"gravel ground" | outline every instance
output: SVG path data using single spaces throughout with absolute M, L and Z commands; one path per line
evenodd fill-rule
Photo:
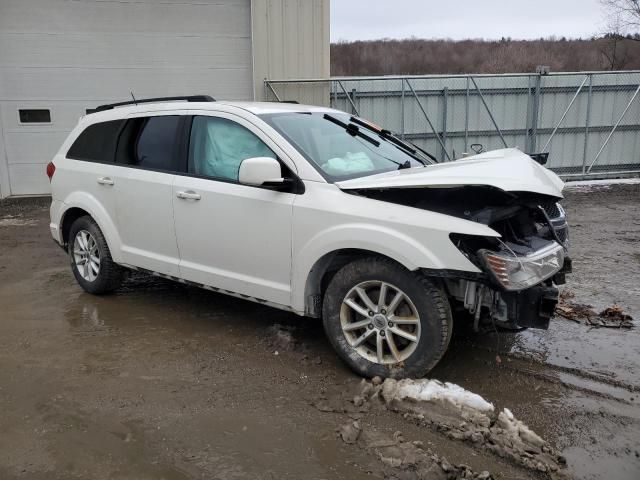
M 421 443 L 442 466 L 443 460 L 475 472 L 489 471 L 494 478 L 516 479 L 549 477 L 431 426 L 386 409 L 318 408 L 322 402 L 344 402 L 344 393 L 357 390 L 361 382 L 337 360 L 324 337 L 319 321 L 300 318 L 255 304 L 148 277 L 133 275 L 115 295 L 100 297 L 85 294 L 74 281 L 64 252 L 50 240 L 46 199 L 0 201 L 0 479 L 42 479 L 241 479 L 415 478 L 375 452 L 378 439 Z M 640 475 L 640 340 L 638 330 L 594 329 L 558 318 L 548 331 L 528 331 L 512 334 L 456 335 L 446 356 L 431 376 L 460 385 L 483 396 L 501 409 L 505 406 L 566 457 L 569 474 L 582 479 L 637 479 Z M 574 271 L 567 286 L 579 301 L 601 308 L 617 303 L 637 319 L 640 315 L 640 184 L 570 190 L 564 203 L 570 217 Z M 345 443 L 344 425 L 356 420 L 369 441 Z

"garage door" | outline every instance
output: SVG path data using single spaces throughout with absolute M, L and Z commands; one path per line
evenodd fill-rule
M 210 94 L 218 99 L 252 99 L 251 21 L 250 0 L 185 0 L 175 1 L 135 0 L 101 1 L 31 0 L 0 0 L 0 179 L 0 196 L 49 193 L 49 185 L 43 169 L 85 110 L 99 104 L 129 99 L 132 91 L 138 98 L 192 94 Z

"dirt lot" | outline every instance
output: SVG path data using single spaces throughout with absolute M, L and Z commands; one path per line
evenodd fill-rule
M 414 478 L 392 461 L 383 461 L 372 444 L 346 443 L 336 430 L 356 417 L 362 431 L 392 443 L 418 441 L 435 456 L 507 479 L 548 478 L 474 445 L 392 411 L 378 408 L 345 409 L 320 407 L 357 388 L 360 381 L 340 363 L 330 349 L 319 323 L 236 299 L 143 276 L 132 277 L 115 296 L 95 297 L 82 292 L 72 277 L 65 254 L 49 239 L 47 201 L 22 200 L 0 202 L 0 479 L 188 479 L 307 479 Z M 563 453 L 572 476 L 582 479 L 640 479 L 640 330 L 596 329 L 558 318 L 549 330 L 511 334 L 457 335 L 447 355 L 431 377 L 459 384 L 514 414 Z M 570 217 L 574 271 L 568 286 L 579 300 L 599 309 L 617 303 L 640 320 L 640 184 L 568 192 L 565 202 Z

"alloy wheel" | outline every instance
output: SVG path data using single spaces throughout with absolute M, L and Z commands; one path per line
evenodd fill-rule
M 73 247 L 73 256 L 75 265 L 81 277 L 87 281 L 92 282 L 96 279 L 100 271 L 100 254 L 98 245 L 91 233 L 86 230 L 79 230 L 75 237 Z
M 404 361 L 412 355 L 419 343 L 421 331 L 420 318 L 417 309 L 407 294 L 397 287 L 389 283 L 375 280 L 363 282 L 352 288 L 343 300 L 340 312 L 340 320 L 343 333 L 350 346 L 360 355 L 369 361 L 380 364 L 394 364 Z

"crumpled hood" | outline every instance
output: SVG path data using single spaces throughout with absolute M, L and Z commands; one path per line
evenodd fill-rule
M 388 172 L 335 183 L 342 190 L 430 187 L 489 186 L 495 187 L 507 192 L 532 192 L 562 198 L 563 181 L 554 173 L 544 167 L 516 148 L 507 148 L 483 153 L 460 160 L 421 167 Z

